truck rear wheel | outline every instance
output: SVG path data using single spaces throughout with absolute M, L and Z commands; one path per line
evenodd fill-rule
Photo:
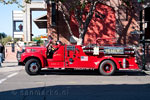
M 34 75 L 38 74 L 41 69 L 41 67 L 39 61 L 36 59 L 31 59 L 27 61 L 25 65 L 25 69 L 28 74 L 30 75 Z
M 146 71 L 150 71 L 150 63 L 148 63 L 150 62 L 146 63 L 145 68 Z
M 99 69 L 100 74 L 107 76 L 114 74 L 115 70 L 116 72 L 116 67 L 113 61 L 109 60 L 106 60 L 104 61 L 100 64 Z

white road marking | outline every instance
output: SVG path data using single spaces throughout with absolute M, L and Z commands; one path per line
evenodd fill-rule
M 4 79 L 2 79 L 0 80 L 0 84 L 7 80 L 5 77 Z
M 17 72 L 12 74 L 11 74 L 6 77 L 9 78 L 10 78 L 18 74 Z
M 7 76 L 7 77 L 0 80 L 0 84 L 1 84 L 8 79 L 18 74 L 18 72 L 11 74 Z

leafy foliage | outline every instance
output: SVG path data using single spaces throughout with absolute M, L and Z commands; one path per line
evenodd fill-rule
M 22 40 L 18 38 L 14 38 L 14 43 L 17 43 L 15 42 Z
M 4 33 L 0 33 L 0 39 L 7 37 L 8 36 Z
M 2 39 L 3 46 L 4 45 L 8 42 L 12 42 L 12 37 L 10 36 L 8 36 Z
M 40 37 L 34 37 L 32 40 L 36 42 L 37 42 L 38 46 L 39 45 L 43 44 L 43 39 L 42 41 Z
M 18 9 L 19 7 L 23 8 L 23 7 L 18 0 L 0 0 L 0 3 L 3 3 L 4 5 L 13 4 L 17 4 L 18 5 Z M 26 3 L 26 0 L 25 1 Z M 29 1 L 30 0 L 28 0 L 28 1 Z

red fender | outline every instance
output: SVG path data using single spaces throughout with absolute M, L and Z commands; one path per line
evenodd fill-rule
M 98 69 L 100 64 L 102 63 L 100 62 L 103 62 L 105 60 L 111 60 L 115 63 L 117 68 L 119 69 L 120 68 L 120 64 L 112 57 L 102 57 L 99 61 L 98 60 L 99 64 L 97 64 L 96 69 Z
M 24 62 L 26 59 L 31 58 L 38 58 L 41 62 L 42 68 L 46 66 L 46 62 L 47 60 L 42 56 L 44 55 L 38 54 L 33 54 L 29 53 L 31 54 L 22 54 L 21 57 L 21 59 L 22 57 L 21 62 Z

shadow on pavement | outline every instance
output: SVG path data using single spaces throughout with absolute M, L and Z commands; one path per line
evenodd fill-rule
M 25 89 L 12 90 L 8 91 L 0 92 L 0 100 L 149 100 L 150 96 L 150 84 L 140 85 L 134 85 L 136 84 L 130 85 L 123 84 L 121 85 L 59 85 L 53 86 L 41 87 Z
M 86 75 L 93 76 L 91 75 L 95 76 L 100 75 L 98 71 L 99 70 L 42 70 L 40 73 L 40 75 Z M 125 75 L 132 76 L 144 76 L 149 74 L 144 73 L 146 72 L 140 71 L 134 71 L 136 70 L 133 71 L 129 70 L 131 71 L 128 70 L 126 71 L 120 71 L 114 72 L 116 73 L 112 76 L 121 76 Z

